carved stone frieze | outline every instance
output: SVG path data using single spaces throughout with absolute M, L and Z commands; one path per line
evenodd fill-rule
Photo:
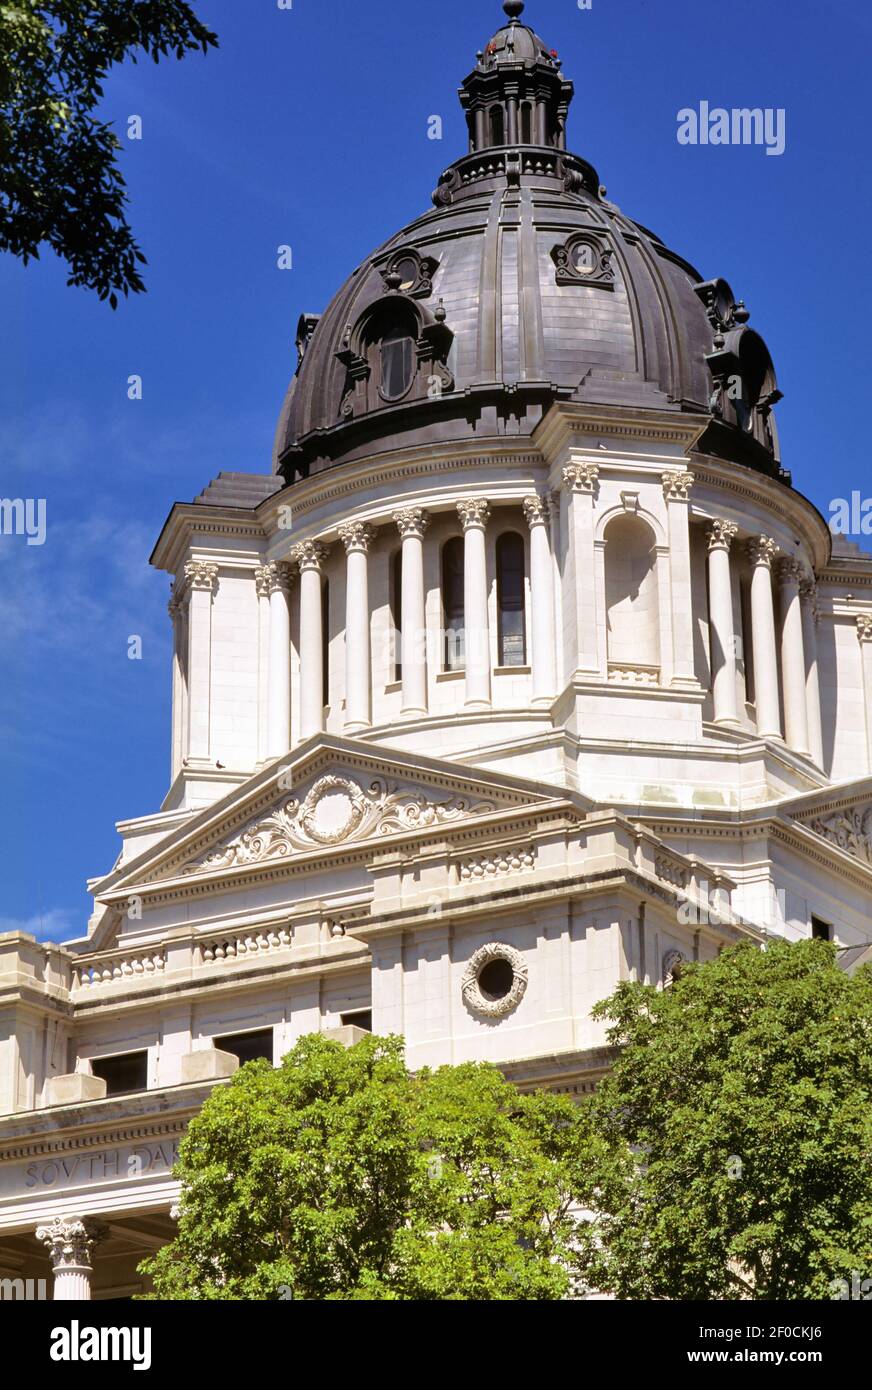
M 807 822 L 808 828 L 842 850 L 867 863 L 872 864 L 872 805 L 864 807 L 843 809 Z

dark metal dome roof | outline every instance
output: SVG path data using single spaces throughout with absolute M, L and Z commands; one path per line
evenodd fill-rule
M 533 68 L 529 113 L 524 113 L 525 86 L 506 79 L 513 69 L 489 66 L 485 54 L 463 86 L 461 98 L 468 113 L 471 151 L 443 173 L 431 210 L 391 238 L 350 275 L 322 317 L 303 316 L 298 334 L 299 365 L 280 416 L 273 467 L 289 480 L 363 455 L 461 440 L 529 435 L 555 399 L 670 412 L 690 411 L 711 417 L 701 448 L 776 474 L 779 470 L 771 407 L 779 397 L 768 352 L 723 280 L 701 284 L 698 271 L 605 199 L 595 169 L 562 147 L 566 111 L 573 91 L 547 55 L 552 85 L 543 88 L 540 41 L 515 19 L 499 35 L 515 34 L 515 55 Z M 415 346 L 409 350 L 412 385 L 395 398 L 374 387 L 384 323 Z M 507 13 L 520 13 L 519 0 L 507 0 Z

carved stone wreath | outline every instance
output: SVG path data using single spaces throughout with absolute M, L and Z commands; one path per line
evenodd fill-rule
M 359 785 L 349 779 L 334 775 L 326 775 L 319 779 L 309 791 L 300 809 L 299 822 L 301 827 L 312 839 L 321 844 L 337 843 L 349 836 L 359 827 L 370 804 Z
M 490 942 L 477 949 L 468 962 L 461 980 L 461 993 L 465 1004 L 472 1012 L 488 1018 L 497 1018 L 505 1016 L 516 1008 L 522 999 L 528 985 L 528 967 L 520 953 L 504 943 Z M 498 999 L 490 999 L 483 992 L 479 983 L 481 973 L 485 967 L 493 961 L 507 961 L 513 972 L 513 983 L 507 994 Z

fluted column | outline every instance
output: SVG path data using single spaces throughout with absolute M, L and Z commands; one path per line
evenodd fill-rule
M 323 675 L 322 567 L 328 552 L 323 544 L 312 540 L 299 543 L 292 552 L 292 558 L 300 567 L 300 739 L 305 740 L 323 729 L 325 697 Z
M 218 578 L 218 564 L 192 560 L 185 567 L 185 576 L 189 592 L 188 611 L 188 761 L 209 762 L 211 748 L 211 690 L 212 606 Z
M 532 698 L 534 703 L 550 704 L 556 694 L 556 646 L 553 563 L 549 533 L 550 509 L 548 498 L 533 496 L 524 499 L 523 508 L 530 530 L 530 568 L 532 667 Z
M 817 634 L 819 616 L 817 583 L 807 578 L 800 582 L 800 594 L 806 679 L 806 704 L 808 725 L 809 747 L 812 759 L 818 767 L 823 768 L 824 758 Z
M 255 571 L 260 592 L 266 590 L 269 606 L 269 640 L 266 756 L 270 759 L 280 757 L 290 749 L 291 688 L 290 683 L 290 596 L 293 577 L 291 567 L 285 562 L 274 562 Z
M 186 703 L 187 698 L 185 674 L 186 610 L 184 602 L 175 594 L 175 585 L 168 606 L 168 612 L 172 623 L 173 633 L 172 704 L 172 740 L 171 777 L 173 781 L 181 768 L 187 751 L 185 737 L 187 716 Z
M 781 739 L 782 733 L 779 691 L 777 643 L 772 580 L 772 565 L 778 551 L 777 545 L 770 537 L 760 536 L 748 542 L 748 553 L 752 568 L 751 591 L 751 615 L 757 730 L 761 737 Z
M 662 483 L 667 510 L 669 546 L 669 577 L 672 641 L 672 670 L 671 685 L 698 687 L 694 657 L 693 607 L 690 543 L 689 505 L 690 494 L 695 476 L 687 470 L 669 469 L 662 474 Z
M 865 772 L 872 773 L 872 613 L 864 613 L 856 616 L 857 633 L 861 651 L 862 685 L 866 715 L 866 735 L 867 747 Z
M 36 1239 L 48 1248 L 54 1276 L 53 1301 L 91 1301 L 92 1258 L 93 1248 L 103 1233 L 94 1223 L 78 1219 L 55 1216 L 48 1224 L 37 1226 Z
M 457 508 L 464 531 L 464 602 L 466 707 L 489 708 L 491 703 L 491 657 L 488 612 L 488 596 L 485 530 L 490 514 L 489 504 L 483 500 L 474 499 L 458 502 Z
M 710 637 L 714 718 L 716 723 L 734 724 L 738 722 L 736 694 L 737 671 L 734 621 L 733 617 L 730 548 L 738 528 L 734 523 L 719 519 L 712 522 L 708 535 L 708 554 Z
M 377 532 L 371 526 L 359 521 L 353 521 L 340 526 L 339 535 L 345 547 L 347 559 L 345 644 L 346 656 L 346 706 L 345 731 L 351 733 L 367 728 L 371 723 L 371 674 L 370 619 L 368 585 L 368 549 Z
M 781 658 L 786 742 L 791 749 L 803 755 L 810 754 L 806 686 L 806 673 L 800 593 L 799 588 L 804 572 L 799 561 L 791 557 L 784 557 L 778 564 L 781 601 Z
M 429 517 L 421 508 L 410 508 L 393 513 L 402 541 L 401 640 L 402 684 L 402 713 L 410 717 L 425 714 L 428 706 L 427 691 L 427 654 L 423 551 L 423 538 L 429 523 Z
M 564 504 L 566 508 L 566 524 L 573 588 L 571 608 L 575 612 L 576 649 L 572 656 L 572 667 L 588 676 L 601 673 L 597 626 L 597 598 L 595 574 L 594 508 L 600 470 L 595 463 L 581 462 L 565 466 L 562 475 Z

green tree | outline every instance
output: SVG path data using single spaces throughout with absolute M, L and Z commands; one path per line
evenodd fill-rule
M 604 1182 L 597 1197 L 600 1246 L 586 1245 L 582 1265 L 590 1283 L 627 1299 L 810 1299 L 831 1297 L 834 1280 L 872 1276 L 872 973 L 867 969 L 850 978 L 836 966 L 834 947 L 814 940 L 792 945 L 773 940 L 763 952 L 749 945 L 735 947 L 708 964 L 688 967 L 667 991 L 625 982 L 597 1012 L 611 1022 L 610 1040 L 623 1050 L 595 1100 L 595 1122 L 611 1153 L 614 1174 L 623 1166 L 623 1180 Z
M 182 1198 L 177 1238 L 142 1265 L 154 1281 L 155 1296 L 164 1299 L 424 1299 L 428 1300 L 557 1299 L 569 1292 L 579 1233 L 570 1208 L 606 1160 L 581 1111 L 568 1100 L 547 1094 L 521 1095 L 493 1066 L 468 1064 L 408 1075 L 401 1039 L 369 1037 L 348 1049 L 313 1034 L 300 1040 L 277 1070 L 262 1062 L 249 1063 L 224 1087 L 217 1087 L 192 1123 L 181 1147 Z
M 193 49 L 205 52 L 218 41 L 182 0 L 0 0 L 0 247 L 27 262 L 38 257 L 40 245 L 47 244 L 69 265 L 68 284 L 89 287 L 116 308 L 119 293 L 141 292 L 145 287 L 138 266 L 146 262 L 125 217 L 126 185 L 116 159 L 121 144 L 110 126 L 95 117 L 107 74 L 113 66 L 142 52 L 156 61 L 171 54 L 180 59 Z

